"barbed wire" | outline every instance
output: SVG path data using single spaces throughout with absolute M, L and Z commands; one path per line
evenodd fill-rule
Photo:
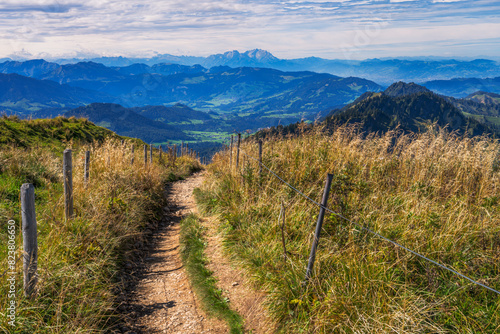
M 257 159 L 247 154 L 241 150 L 241 152 L 249 158 L 255 161 L 261 165 L 272 174 L 281 181 L 289 187 L 309 201 L 342 219 L 356 226 L 361 229 L 366 231 L 380 238 L 417 256 L 425 260 L 430 262 L 439 267 L 453 273 L 458 276 L 464 278 L 472 283 L 482 287 L 496 293 L 500 295 L 500 291 L 494 289 L 458 272 L 423 255 L 400 244 L 372 230 L 367 227 L 353 221 L 347 218 L 341 214 L 337 213 L 315 201 L 298 189 L 286 181 L 269 168 L 264 164 Z

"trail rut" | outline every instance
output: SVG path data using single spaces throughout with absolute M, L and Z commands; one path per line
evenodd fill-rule
M 229 333 L 226 323 L 215 318 L 208 318 L 196 299 L 181 260 L 179 243 L 180 221 L 190 213 L 197 213 L 196 206 L 192 194 L 194 189 L 203 183 L 203 173 L 198 173 L 187 179 L 173 183 L 165 189 L 169 204 L 164 210 L 164 218 L 151 240 L 147 240 L 146 254 L 128 273 L 133 277 L 134 283 L 126 298 L 126 325 L 122 331 L 129 334 L 148 333 Z M 219 281 L 218 285 L 230 301 L 231 307 L 238 311 L 245 319 L 245 327 L 253 333 L 272 333 L 270 322 L 266 316 L 261 305 L 265 295 L 256 292 L 248 285 L 241 272 L 230 265 L 222 250 L 222 239 L 217 235 L 215 218 L 202 218 L 202 223 L 207 229 L 207 246 L 206 255 L 210 262 L 209 267 Z

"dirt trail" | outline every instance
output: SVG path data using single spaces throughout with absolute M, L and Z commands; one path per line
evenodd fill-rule
M 197 212 L 192 193 L 194 188 L 200 186 L 203 180 L 203 173 L 198 173 L 188 179 L 174 183 L 166 190 L 169 206 L 164 209 L 165 215 L 164 220 L 152 240 L 148 240 L 149 248 L 141 263 L 136 263 L 130 271 L 134 278 L 133 286 L 125 302 L 128 321 L 122 332 L 129 333 L 229 333 L 226 323 L 215 318 L 208 318 L 197 301 L 182 264 L 179 251 L 179 224 L 183 217 L 192 212 Z M 207 237 L 208 245 L 206 254 L 210 261 L 209 268 L 215 272 L 215 276 L 220 280 L 219 285 L 225 292 L 231 303 L 231 307 L 237 310 L 245 319 L 245 327 L 256 334 L 273 332 L 264 328 L 271 328 L 260 306 L 264 296 L 254 292 L 242 277 L 240 272 L 234 269 L 222 253 L 221 240 L 216 231 L 214 219 L 203 219 L 203 223 L 208 227 Z

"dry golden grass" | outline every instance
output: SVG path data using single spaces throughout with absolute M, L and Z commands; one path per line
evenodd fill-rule
M 42 149 L 27 150 L 15 148 L 0 148 L 0 193 L 2 197 L 0 204 L 1 233 L 0 268 L 7 268 L 7 261 L 5 243 L 8 219 L 15 218 L 17 225 L 17 245 L 19 254 L 22 244 L 18 196 L 20 185 L 25 182 L 35 182 L 39 248 L 37 297 L 33 300 L 26 300 L 22 294 L 22 264 L 17 265 L 17 310 L 16 327 L 9 326 L 5 317 L 1 317 L 0 332 L 9 333 L 83 333 L 108 332 L 119 320 L 116 295 L 122 287 L 118 273 L 122 264 L 135 256 L 135 244 L 143 238 L 143 230 L 152 222 L 160 218 L 165 200 L 163 195 L 165 183 L 190 174 L 201 166 L 194 159 L 187 157 L 178 158 L 173 166 L 164 153 L 164 161 L 158 161 L 158 151 L 154 152 L 154 163 L 144 167 L 143 151 L 136 148 L 135 164 L 131 165 L 130 142 L 125 148 L 116 140 L 107 140 L 103 144 L 79 148 L 73 152 L 75 218 L 65 222 L 62 183 L 62 152 L 54 154 Z M 86 149 L 91 150 L 90 182 L 85 186 L 83 179 L 84 154 Z M 0 304 L 3 309 L 7 303 L 7 285 L 3 276 L 0 280 Z
M 267 172 L 260 179 L 256 162 L 240 155 L 241 170 L 230 169 L 229 152 L 221 152 L 214 159 L 206 185 L 197 194 L 201 207 L 220 214 L 228 247 L 259 285 L 264 285 L 269 295 L 269 309 L 280 324 L 283 333 L 494 333 L 500 331 L 499 296 L 390 244 L 333 215 L 326 215 L 312 279 L 306 287 L 302 285 L 319 208 L 304 199 Z M 293 138 L 274 138 L 264 143 L 264 164 L 316 201 L 320 201 L 326 173 L 333 173 L 334 177 L 328 207 L 342 215 L 424 255 L 496 289 L 500 289 L 499 272 L 500 250 L 500 144 L 488 138 L 460 138 L 442 131 L 431 131 L 425 134 L 403 135 L 392 132 L 382 136 L 361 136 L 354 127 L 341 127 L 326 136 L 321 129 Z M 280 215 L 281 202 L 285 204 L 287 261 L 283 260 L 283 246 L 281 242 Z M 253 157 L 258 157 L 257 144 L 248 139 L 242 145 L 242 151 Z

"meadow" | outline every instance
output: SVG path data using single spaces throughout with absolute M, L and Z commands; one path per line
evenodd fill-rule
M 36 296 L 30 299 L 23 296 L 22 260 L 16 265 L 16 326 L 8 325 L 6 308 L 9 303 L 7 278 L 11 275 L 0 277 L 0 302 L 1 308 L 0 333 L 69 333 L 110 332 L 120 323 L 121 315 L 118 311 L 121 301 L 120 297 L 125 287 L 120 271 L 138 255 L 139 246 L 162 217 L 162 209 L 165 204 L 164 187 L 166 183 L 185 177 L 201 167 L 195 159 L 187 156 L 177 158 L 174 164 L 165 153 L 160 160 L 155 149 L 153 162 L 145 167 L 141 142 L 131 138 L 121 138 L 84 120 L 68 119 L 21 121 L 14 118 L 3 118 L 0 125 L 14 130 L 10 143 L 2 143 L 0 150 L 0 266 L 2 273 L 7 267 L 8 220 L 15 220 L 17 255 L 21 256 L 22 240 L 19 195 L 20 186 L 24 183 L 33 183 L 35 187 L 37 224 L 38 228 L 38 281 Z M 75 217 L 67 221 L 64 216 L 64 204 L 62 180 L 62 152 L 66 148 L 73 148 L 73 176 Z M 83 179 L 83 163 L 86 149 L 91 153 L 90 178 L 87 185 Z M 85 129 L 85 135 L 80 138 L 71 135 L 72 128 Z M 130 148 L 135 143 L 134 165 Z M 16 131 L 29 135 L 17 139 Z M 52 133 L 45 139 L 40 133 Z M 72 140 L 64 139 L 67 133 Z
M 254 158 L 258 158 L 258 145 L 251 137 L 242 143 L 238 170 L 235 165 L 236 150 L 219 152 L 209 167 L 205 185 L 195 192 L 199 205 L 205 213 L 218 215 L 227 250 L 236 263 L 244 268 L 254 284 L 268 292 L 267 308 L 283 333 L 495 333 L 500 330 L 499 299 L 497 294 L 437 266 L 360 228 L 365 227 L 496 290 L 500 290 L 500 143 L 488 137 L 466 138 L 436 128 L 421 134 L 405 134 L 392 131 L 383 135 L 361 134 L 356 126 L 338 127 L 328 132 L 319 126 L 294 136 L 264 135 L 263 164 L 315 201 L 320 202 L 327 172 L 334 174 L 328 205 L 330 209 L 357 224 L 352 223 L 334 214 L 326 214 L 312 276 L 308 283 L 303 282 L 319 208 L 279 180 L 264 168 L 262 175 Z

